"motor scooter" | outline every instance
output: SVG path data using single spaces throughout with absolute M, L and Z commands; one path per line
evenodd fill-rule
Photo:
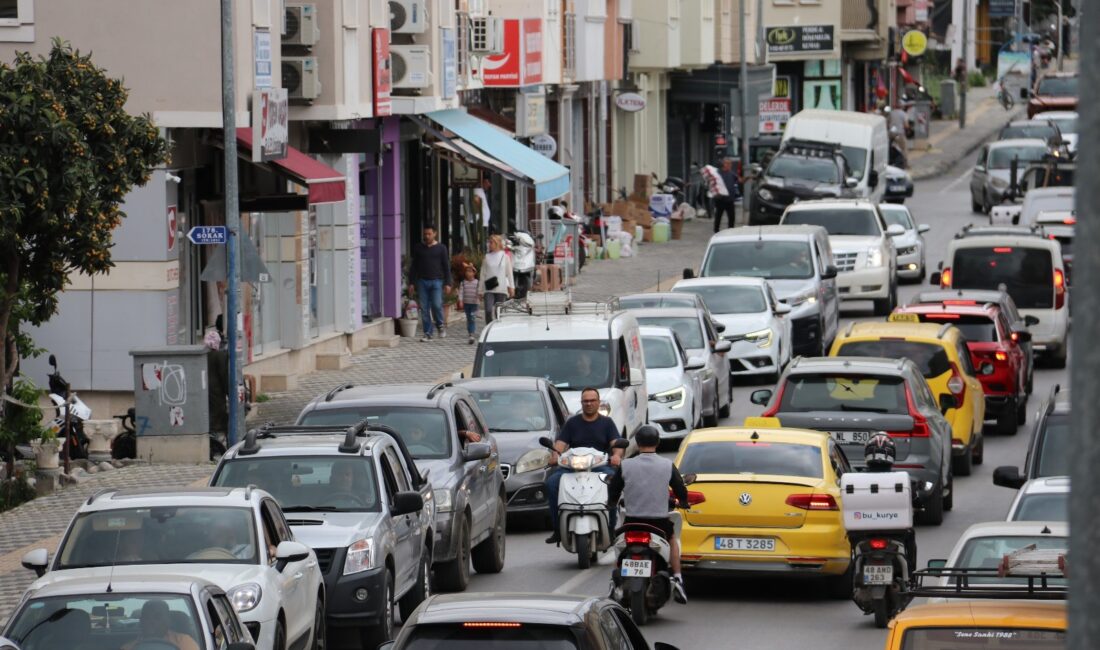
M 911 574 L 905 540 L 897 531 L 884 532 L 880 535 L 863 536 L 853 539 L 853 600 L 865 614 L 873 614 L 876 627 L 884 629 L 892 617 L 907 606 L 912 597 L 909 593 Z
M 71 390 L 69 382 L 61 376 L 55 355 L 51 354 L 48 361 L 53 370 L 48 376 L 49 398 L 55 406 L 55 417 L 50 424 L 68 449 L 68 459 L 87 459 L 88 440 L 82 423 L 92 417 L 91 409 Z
M 612 575 L 611 597 L 630 611 L 632 619 L 639 625 L 645 625 L 668 601 L 672 593 L 670 562 L 671 545 L 660 529 L 645 524 L 631 523 L 620 528 L 614 545 L 617 552 L 617 560 Z
M 560 455 L 557 465 L 572 470 L 562 476 L 558 494 L 558 531 L 564 550 L 577 555 L 578 569 L 589 569 L 599 554 L 611 546 L 612 540 L 609 522 L 607 475 L 594 470 L 608 464 L 610 460 L 610 455 L 593 448 L 578 447 L 569 449 Z M 546 436 L 539 439 L 541 446 L 554 450 L 553 441 Z M 626 448 L 629 443 L 624 438 L 612 442 L 612 448 Z

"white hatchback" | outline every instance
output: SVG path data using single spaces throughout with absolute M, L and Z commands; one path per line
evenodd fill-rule
M 931 229 L 930 224 L 916 224 L 909 208 L 904 205 L 888 203 L 881 203 L 879 208 L 888 226 L 894 224 L 902 226 L 905 230 L 904 234 L 894 237 L 898 278 L 920 281 L 925 278 L 926 270 L 925 245 L 923 234 Z
M 1008 512 L 1007 521 L 1049 521 L 1068 522 L 1068 500 L 1070 488 L 1070 477 L 1061 476 L 1057 477 L 1043 477 L 1030 480 L 1021 487 Z
M 646 367 L 646 384 L 649 391 L 648 400 L 648 421 L 661 427 L 663 439 L 681 439 L 691 432 L 701 421 L 703 400 L 702 381 L 699 372 L 704 366 L 697 359 L 694 366 L 677 335 L 670 328 L 655 326 L 642 326 L 640 332 Z

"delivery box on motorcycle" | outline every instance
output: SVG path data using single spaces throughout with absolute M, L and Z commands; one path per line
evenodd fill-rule
M 908 473 L 900 472 L 868 473 L 847 472 L 841 478 L 841 492 L 843 523 L 848 531 L 871 530 L 875 531 L 909 529 L 913 526 L 913 517 L 911 485 Z

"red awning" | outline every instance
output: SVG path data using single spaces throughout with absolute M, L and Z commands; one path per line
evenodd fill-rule
M 292 147 L 288 147 L 287 158 L 269 162 L 300 184 L 308 187 L 308 203 L 313 204 L 333 203 L 345 201 L 345 176 L 336 170 L 310 157 L 304 153 Z M 238 147 L 249 153 L 252 148 L 252 128 L 237 128 Z

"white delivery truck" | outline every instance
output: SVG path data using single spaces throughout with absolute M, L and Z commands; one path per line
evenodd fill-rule
M 783 144 L 792 139 L 822 142 L 839 145 L 849 168 L 848 189 L 859 198 L 867 198 L 877 203 L 883 199 L 886 183 L 886 170 L 889 152 L 889 137 L 885 118 L 879 115 L 850 111 L 839 111 L 808 109 L 798 113 L 789 120 L 783 135 Z

